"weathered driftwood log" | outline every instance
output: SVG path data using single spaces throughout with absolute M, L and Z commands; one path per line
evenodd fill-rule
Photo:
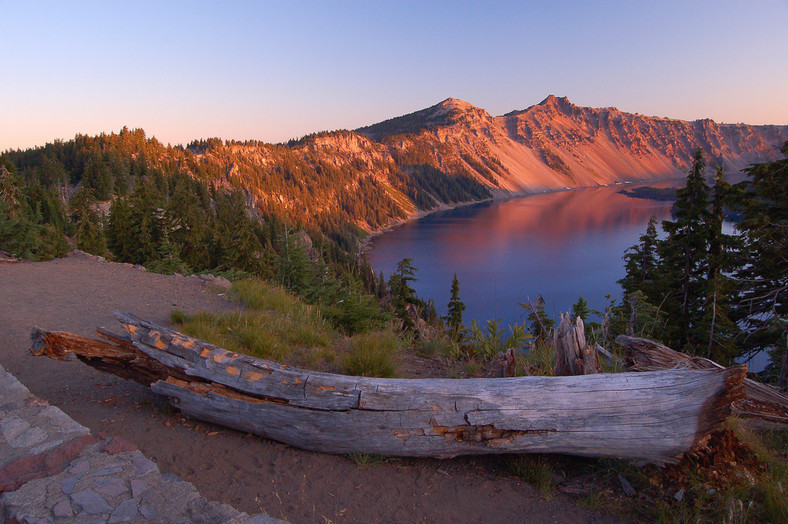
M 615 342 L 626 349 L 625 363 L 628 368 L 634 371 L 653 371 L 671 369 L 696 369 L 703 370 L 716 369 L 720 370 L 725 368 L 712 360 L 679 352 L 659 343 L 645 339 L 620 335 Z M 732 404 L 732 412 L 740 416 L 758 419 L 767 423 L 762 427 L 788 427 L 788 397 L 769 385 L 744 378 L 744 396 Z
M 631 458 L 659 463 L 673 462 L 702 442 L 728 415 L 731 401 L 740 395 L 744 366 L 718 371 L 675 370 L 650 373 L 629 373 L 560 377 L 527 377 L 492 379 L 381 379 L 328 374 L 297 369 L 237 354 L 121 312 L 116 314 L 133 342 L 119 338 L 98 342 L 73 335 L 34 330 L 32 353 L 62 359 L 71 353 L 90 365 L 153 385 L 153 391 L 165 395 L 187 415 L 315 451 L 334 453 L 362 452 L 386 455 L 448 457 L 467 454 L 538 452 L 564 453 L 585 456 Z
M 561 314 L 561 320 L 554 336 L 554 345 L 556 358 L 555 371 L 555 376 L 582 375 L 600 373 L 601 369 L 598 360 L 596 350 L 586 344 L 583 320 L 578 316 L 573 326 L 568 315 Z
M 615 368 L 622 364 L 619 358 L 614 355 L 602 346 L 596 343 L 595 348 L 597 352 L 608 366 Z

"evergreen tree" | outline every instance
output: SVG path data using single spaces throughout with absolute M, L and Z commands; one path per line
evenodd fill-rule
M 69 203 L 69 211 L 71 219 L 76 231 L 75 236 L 78 248 L 86 252 L 101 256 L 107 255 L 106 242 L 99 214 L 94 208 L 96 201 L 95 194 L 91 188 L 82 184 Z
M 628 295 L 638 290 L 654 301 L 661 301 L 660 297 L 656 296 L 655 281 L 657 275 L 658 253 L 657 255 L 658 236 L 656 228 L 656 217 L 652 216 L 648 223 L 646 231 L 640 238 L 640 243 L 627 249 L 624 256 L 626 276 L 618 281 L 624 290 L 624 294 Z
M 136 259 L 134 246 L 136 242 L 132 228 L 132 209 L 127 198 L 119 197 L 112 202 L 110 209 L 106 231 L 107 245 L 117 260 L 123 262 L 136 262 Z
M 693 165 L 688 175 L 686 185 L 677 191 L 677 199 L 673 206 L 674 221 L 663 221 L 662 226 L 667 235 L 666 239 L 659 243 L 658 250 L 660 259 L 659 272 L 661 278 L 658 285 L 665 295 L 664 308 L 668 315 L 668 345 L 693 353 L 698 352 L 701 347 L 705 350 L 706 330 L 702 320 L 705 301 L 709 295 L 708 274 L 710 268 L 708 255 L 709 251 L 711 214 L 709 197 L 710 189 L 703 177 L 704 163 L 702 150 L 698 148 L 695 153 Z
M 39 245 L 38 233 L 39 229 L 36 218 L 32 216 L 30 208 L 27 204 L 26 197 L 23 191 L 23 183 L 21 179 L 8 170 L 4 164 L 0 162 L 0 249 L 25 258 L 33 259 L 35 252 Z
M 535 340 L 541 340 L 545 341 L 549 340 L 552 335 L 552 331 L 554 324 L 554 320 L 546 315 L 545 308 L 545 302 L 544 297 L 540 294 L 535 303 L 529 301 L 528 303 L 520 303 L 520 305 L 528 311 L 527 320 L 530 325 L 529 330 Z
M 169 241 L 169 237 L 165 231 L 159 249 L 159 258 L 151 262 L 146 266 L 149 271 L 164 274 L 172 274 L 176 272 L 183 274 L 191 272 L 189 267 L 181 260 L 176 245 Z
M 722 166 L 717 166 L 711 198 L 711 211 L 709 225 L 708 274 L 707 273 L 708 288 L 701 325 L 708 332 L 706 351 L 708 355 L 714 354 L 716 358 L 726 364 L 731 363 L 737 352 L 736 338 L 740 330 L 731 317 L 732 302 L 736 294 L 736 284 L 730 276 L 733 270 L 733 257 L 738 248 L 738 240 L 734 236 L 723 234 L 723 225 L 726 204 L 731 200 L 732 189 L 725 179 Z
M 740 232 L 743 246 L 739 253 L 735 275 L 740 285 L 740 297 L 734 309 L 734 319 L 744 326 L 743 346 L 750 351 L 769 349 L 781 370 L 781 385 L 785 386 L 785 376 L 788 368 L 788 255 L 788 170 L 788 141 L 781 147 L 786 159 L 754 165 L 747 170 L 748 179 L 737 185 L 737 208 L 742 212 L 742 218 L 736 227 Z
M 403 322 L 407 328 L 413 328 L 415 324 L 409 312 L 409 306 L 416 306 L 421 304 L 414 290 L 409 283 L 416 281 L 415 274 L 417 270 L 412 264 L 412 258 L 404 258 L 397 263 L 396 271 L 391 276 L 389 280 L 389 287 L 392 297 L 391 303 L 395 313 Z
M 212 254 L 212 247 L 213 241 L 211 229 L 214 223 L 210 207 L 202 205 L 199 195 L 188 179 L 181 179 L 176 185 L 166 209 L 166 215 L 169 232 L 169 238 L 178 249 L 180 256 L 189 267 L 196 270 L 207 269 L 213 265 Z
M 287 288 L 297 293 L 304 295 L 314 290 L 315 278 L 315 267 L 310 260 L 306 252 L 304 237 L 305 233 L 291 229 L 288 225 L 283 223 L 281 232 L 278 236 L 278 240 L 276 248 L 277 256 L 277 268 L 276 279 Z
M 453 338 L 458 338 L 463 328 L 463 321 L 462 316 L 467 306 L 459 299 L 459 283 L 456 272 L 453 277 L 451 288 L 451 294 L 448 306 L 448 313 L 446 319 L 450 332 Z
M 216 212 L 216 228 L 218 255 L 218 265 L 230 268 L 235 268 L 254 273 L 258 271 L 260 265 L 256 254 L 263 248 L 255 232 L 253 219 L 248 216 L 243 194 L 241 191 L 235 191 L 218 197 Z
M 139 183 L 129 198 L 128 202 L 129 208 L 128 230 L 123 229 L 130 239 L 126 246 L 129 257 L 128 262 L 136 264 L 146 264 L 159 258 L 160 244 L 165 233 L 164 206 L 164 201 L 161 195 L 148 183 Z
M 573 304 L 571 314 L 571 319 L 573 320 L 579 317 L 585 322 L 587 322 L 589 314 L 591 313 L 587 300 L 580 296 L 575 304 Z

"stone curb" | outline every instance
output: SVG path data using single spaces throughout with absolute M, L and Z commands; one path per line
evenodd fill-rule
M 0 521 L 8 523 L 111 523 L 132 522 L 273 524 L 283 522 L 264 514 L 250 515 L 238 511 L 229 505 L 207 500 L 199 494 L 193 485 L 170 474 L 164 474 L 132 444 L 119 437 L 93 434 L 57 408 L 34 396 L 14 377 L 0 366 Z

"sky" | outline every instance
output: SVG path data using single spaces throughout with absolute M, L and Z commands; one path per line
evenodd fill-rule
M 450 97 L 463 99 L 496 115 L 530 107 L 551 94 L 566 96 L 578 106 L 615 107 L 629 112 L 689 120 L 710 118 L 720 122 L 788 125 L 788 0 L 532 2 L 394 1 L 86 1 L 0 0 L 3 27 L 0 37 L 0 150 L 32 147 L 80 133 L 89 135 L 139 127 L 166 144 L 185 144 L 199 137 L 280 142 L 322 130 L 352 129 L 428 107 Z

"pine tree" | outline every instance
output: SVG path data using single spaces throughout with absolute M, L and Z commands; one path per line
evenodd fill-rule
M 786 159 L 754 165 L 746 170 L 749 178 L 735 187 L 738 191 L 737 208 L 742 212 L 742 218 L 736 227 L 740 232 L 743 246 L 739 253 L 735 275 L 740 284 L 740 297 L 734 308 L 734 320 L 743 324 L 746 336 L 742 338 L 744 346 L 748 351 L 770 350 L 774 359 L 781 368 L 781 383 L 784 387 L 788 370 L 788 280 L 788 209 L 788 141 L 781 147 Z
M 104 257 L 107 253 L 106 241 L 99 214 L 93 207 L 96 202 L 95 195 L 91 187 L 82 185 L 69 202 L 69 210 L 72 222 L 76 230 L 75 235 L 77 246 L 80 250 Z
M 587 300 L 580 296 L 575 304 L 573 304 L 571 314 L 571 319 L 575 319 L 579 317 L 585 322 L 587 322 L 589 314 L 591 313 Z
M 527 321 L 530 325 L 529 330 L 535 340 L 548 340 L 552 335 L 552 331 L 554 324 L 554 320 L 546 315 L 545 308 L 545 298 L 540 294 L 535 302 L 521 303 L 519 304 L 528 311 Z
M 396 271 L 391 276 L 389 280 L 389 286 L 392 296 L 392 305 L 395 313 L 403 322 L 407 328 L 413 328 L 415 325 L 409 311 L 409 306 L 421 305 L 421 301 L 417 298 L 415 290 L 411 287 L 410 283 L 416 281 L 415 274 L 417 270 L 412 264 L 412 258 L 404 258 L 397 263 Z
M 0 162 L 0 249 L 25 258 L 35 259 L 35 252 L 39 246 L 39 228 L 36 220 L 27 202 L 26 196 L 23 191 L 23 183 L 21 178 L 9 171 L 4 164 Z
M 448 313 L 446 319 L 450 332 L 453 338 L 458 338 L 463 328 L 463 320 L 462 316 L 467 306 L 459 299 L 459 281 L 455 272 L 451 287 L 451 294 L 448 306 Z
M 706 352 L 725 364 L 731 363 L 737 352 L 736 338 L 740 330 L 731 317 L 732 301 L 736 294 L 736 284 L 730 276 L 733 270 L 733 255 L 738 249 L 738 241 L 735 237 L 723 233 L 723 223 L 725 215 L 725 208 L 731 197 L 732 189 L 725 179 L 723 167 L 717 166 L 711 198 L 711 211 L 709 225 L 708 272 L 707 277 L 708 287 L 704 312 L 701 324 L 708 334 Z
M 218 265 L 230 268 L 234 268 L 255 273 L 260 269 L 257 254 L 262 248 L 258 237 L 255 232 L 253 219 L 248 216 L 243 194 L 241 191 L 235 191 L 218 197 L 216 212 L 216 227 L 218 254 Z
M 677 191 L 677 199 L 673 206 L 674 221 L 663 221 L 662 226 L 667 235 L 666 239 L 659 243 L 658 250 L 660 258 L 659 272 L 661 279 L 657 284 L 665 295 L 664 308 L 668 315 L 668 345 L 693 353 L 701 347 L 705 350 L 706 332 L 704 334 L 703 309 L 710 290 L 708 285 L 710 229 L 711 216 L 709 196 L 710 190 L 703 177 L 704 163 L 702 150 L 698 148 L 695 153 L 693 165 L 688 175 L 686 185 Z
M 132 210 L 127 198 L 119 197 L 113 201 L 108 218 L 108 222 L 106 230 L 107 244 L 116 259 L 121 262 L 135 262 L 135 257 L 134 246 L 135 242 L 131 224 Z
M 624 256 L 626 276 L 618 281 L 624 291 L 625 296 L 640 290 L 652 301 L 661 301 L 661 298 L 656 296 L 654 287 L 657 269 L 658 259 L 657 249 L 658 241 L 658 236 L 656 228 L 656 217 L 652 216 L 648 223 L 646 232 L 640 236 L 638 244 L 627 249 Z

